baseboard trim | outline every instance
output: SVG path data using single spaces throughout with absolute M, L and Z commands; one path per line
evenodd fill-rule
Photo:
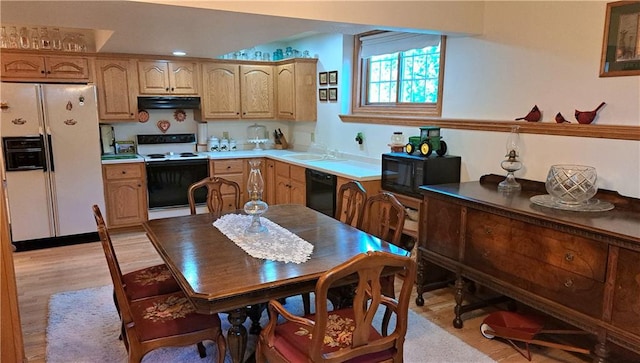
M 65 246 L 100 241 L 97 231 L 88 233 L 65 236 L 20 241 L 12 242 L 15 247 L 15 252 L 29 251 L 48 248 Z

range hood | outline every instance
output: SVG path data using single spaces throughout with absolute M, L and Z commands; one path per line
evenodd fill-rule
M 155 96 L 151 97 L 138 97 L 138 109 L 200 109 L 200 97 L 187 97 L 165 96 Z

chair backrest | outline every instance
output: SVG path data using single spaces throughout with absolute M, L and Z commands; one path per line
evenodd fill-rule
M 393 194 L 386 192 L 382 192 L 376 195 L 370 196 L 366 201 L 364 209 L 364 215 L 358 228 L 366 232 L 393 244 L 402 247 L 401 242 L 402 232 L 406 215 L 406 211 L 404 207 Z
M 411 292 L 416 273 L 416 262 L 409 257 L 401 256 L 379 251 L 370 251 L 365 254 L 358 255 L 346 262 L 331 269 L 321 276 L 316 285 L 315 293 L 316 297 L 315 302 L 316 306 L 315 323 L 309 348 L 310 361 L 345 361 L 361 355 L 369 354 L 390 349 L 396 352 L 395 357 L 402 357 L 403 351 L 403 346 L 408 324 L 408 311 Z M 342 279 L 357 275 L 358 280 L 352 307 L 347 309 L 353 309 L 353 325 L 352 340 L 350 348 L 342 348 L 334 352 L 322 354 L 322 349 L 324 344 L 325 332 L 329 331 L 327 325 L 331 323 L 327 305 L 327 294 L 332 285 Z M 389 308 L 395 315 L 396 321 L 394 330 L 386 336 L 377 336 L 372 341 L 370 333 L 372 328 L 376 328 L 373 320 L 376 313 L 380 314 L 381 306 Z M 382 293 L 380 278 L 391 271 L 405 274 L 403 280 L 398 299 L 389 298 Z
M 115 254 L 112 241 L 98 205 L 93 205 L 93 212 L 101 242 L 113 284 L 118 308 L 124 325 L 128 324 L 133 320 L 122 280 L 122 273 Z
M 357 181 L 350 181 L 340 186 L 338 193 L 337 200 L 338 200 L 336 210 L 335 218 L 347 224 L 357 227 L 360 225 L 360 221 L 363 217 L 364 207 L 367 197 L 367 193 L 363 186 Z
M 196 212 L 195 191 L 206 186 L 207 192 L 206 203 L 209 213 L 220 213 L 224 208 L 224 203 L 223 196 L 227 190 L 231 189 L 235 195 L 234 196 L 234 202 L 233 209 L 238 209 L 240 206 L 240 198 L 241 190 L 239 185 L 233 181 L 218 177 L 207 177 L 192 184 L 188 189 L 188 200 L 190 208 L 190 213 L 195 216 Z

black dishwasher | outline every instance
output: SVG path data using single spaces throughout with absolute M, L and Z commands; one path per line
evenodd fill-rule
M 307 207 L 311 208 L 324 214 L 333 217 L 335 213 L 336 203 L 336 185 L 337 179 L 335 175 L 311 169 L 306 169 L 306 201 Z

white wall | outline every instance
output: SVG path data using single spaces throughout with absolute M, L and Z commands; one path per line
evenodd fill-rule
M 600 110 L 594 124 L 640 126 L 640 76 L 598 78 L 606 2 L 517 2 L 487 2 L 485 9 L 485 34 L 473 37 L 452 37 L 448 38 L 442 117 L 496 120 L 511 120 L 525 115 L 535 103 L 543 112 L 543 122 L 552 122 L 556 113 L 560 112 L 575 123 L 574 110 L 593 110 L 602 100 L 608 104 Z M 618 191 L 624 195 L 640 198 L 640 142 L 634 141 L 524 134 L 521 138 L 523 145 L 521 154 L 524 167 L 515 176 L 530 179 L 544 181 L 550 165 L 558 163 L 574 163 L 595 166 L 598 172 L 600 188 Z M 315 126 L 316 140 L 350 154 L 366 157 L 379 158 L 381 153 L 389 152 L 388 143 L 393 131 L 402 131 L 405 136 L 418 135 L 417 128 L 386 125 L 370 125 L 342 122 L 337 115 L 348 111 L 350 86 L 351 55 L 345 50 L 351 43 L 350 37 L 339 35 L 320 35 L 308 39 L 309 45 L 319 57 L 318 71 L 339 70 L 339 103 L 318 103 L 318 122 Z M 505 174 L 499 165 L 504 158 L 507 133 L 455 130 L 444 130 L 442 134 L 448 145 L 450 154 L 462 156 L 462 180 L 476 180 L 483 174 L 492 173 Z M 297 141 L 312 129 L 313 125 L 297 124 L 291 126 Z M 354 140 L 358 130 L 365 134 L 365 143 L 360 148 Z

